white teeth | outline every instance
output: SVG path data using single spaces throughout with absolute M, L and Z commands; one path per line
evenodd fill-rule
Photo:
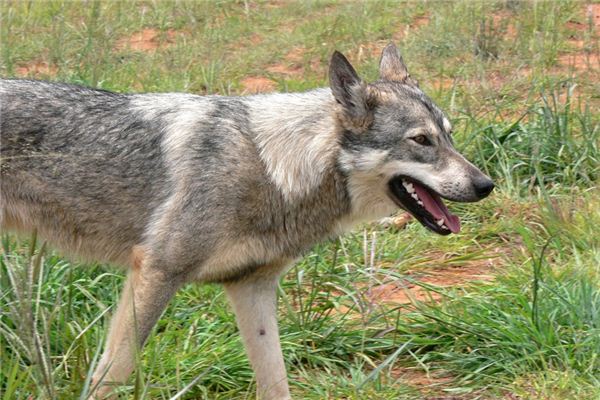
M 440 219 L 436 221 L 437 225 L 441 227 L 444 226 L 444 219 Z
M 414 200 L 416 200 L 418 205 L 423 206 L 423 202 L 420 200 L 412 183 L 402 180 L 402 183 L 407 192 L 409 193 Z
M 449 230 L 449 229 L 444 223 L 441 227 L 444 229 Z

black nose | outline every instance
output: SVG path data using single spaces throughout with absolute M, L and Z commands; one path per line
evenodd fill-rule
M 474 188 L 477 195 L 480 199 L 482 199 L 486 197 L 491 193 L 495 186 L 492 180 L 486 178 L 481 180 L 477 181 L 474 182 Z

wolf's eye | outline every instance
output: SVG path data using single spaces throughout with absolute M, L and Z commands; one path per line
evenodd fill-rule
M 428 138 L 424 135 L 420 135 L 410 138 L 417 143 L 423 145 L 430 145 L 431 143 Z

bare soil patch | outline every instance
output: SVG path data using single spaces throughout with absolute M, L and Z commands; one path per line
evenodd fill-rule
M 412 368 L 396 367 L 391 372 L 392 377 L 396 379 L 400 379 L 405 382 L 411 385 L 420 387 L 444 384 L 449 382 L 453 379 L 449 377 L 443 377 L 435 376 L 432 374 L 427 374 L 426 372 Z
M 514 80 L 515 76 L 507 76 L 506 74 L 499 71 L 492 71 L 487 74 L 486 79 L 487 83 L 494 89 L 497 90 L 502 89 L 510 79 Z
M 259 76 L 252 76 L 244 78 L 241 82 L 243 89 L 243 94 L 247 94 L 266 93 L 274 91 L 276 87 L 276 82 L 267 78 Z
M 263 36 L 257 33 L 253 33 L 250 37 L 249 39 L 251 44 L 253 45 L 257 45 L 261 44 L 264 40 Z
M 369 58 L 374 59 L 379 59 L 384 48 L 388 43 L 388 41 L 377 41 L 372 43 L 360 44 L 355 54 L 350 54 L 349 56 L 352 62 L 361 62 L 364 60 Z M 392 39 L 395 41 L 399 41 L 393 37 Z
M 435 88 L 439 90 L 444 88 L 444 90 L 453 88 L 456 84 L 456 79 L 452 79 L 447 77 L 438 77 L 433 79 L 431 85 Z
M 264 4 L 264 8 L 268 10 L 271 9 L 277 9 L 282 8 L 290 4 L 287 0 L 270 0 Z
M 566 67 L 566 69 L 572 71 L 581 72 L 589 70 L 598 72 L 600 65 L 600 58 L 598 54 L 590 53 L 584 51 L 580 51 L 575 53 L 569 53 L 563 54 L 558 57 L 558 61 L 563 71 Z
M 423 27 L 429 25 L 431 18 L 429 14 L 424 14 L 414 18 L 409 24 L 407 24 L 394 32 L 392 35 L 392 39 L 397 42 L 405 38 L 410 35 L 412 31 L 417 31 Z
M 52 77 L 56 75 L 58 71 L 58 67 L 45 61 L 31 61 L 31 62 L 20 65 L 15 68 L 15 75 L 22 77 L 41 77 L 48 76 Z
M 571 51 L 560 53 L 556 59 L 556 65 L 548 69 L 547 73 L 558 76 L 588 73 L 600 73 L 600 55 L 596 46 L 590 45 L 589 35 L 590 23 L 593 25 L 592 40 L 597 40 L 600 23 L 600 4 L 592 4 L 581 7 L 579 16 L 585 18 L 577 18 L 567 22 L 567 27 L 573 32 L 568 41 Z M 524 66 L 507 74 L 505 67 L 490 71 L 485 75 L 485 81 L 492 90 L 499 91 L 508 84 L 515 82 L 515 78 L 521 79 L 531 77 L 531 68 Z M 513 22 L 514 16 L 508 9 L 493 13 L 489 22 L 491 31 L 502 35 L 505 40 L 514 40 L 518 33 Z M 576 89 L 574 96 L 577 97 L 581 96 L 580 90 Z M 467 82 L 468 85 L 480 85 L 479 82 Z
M 300 76 L 304 73 L 304 69 L 300 65 L 281 62 L 283 63 L 276 63 L 269 66 L 265 69 L 269 72 L 275 74 L 290 76 Z
M 306 49 L 302 47 L 295 47 L 287 53 L 282 62 L 276 63 L 271 65 L 266 68 L 268 72 L 275 74 L 290 76 L 300 76 L 304 74 L 303 61 L 304 63 L 304 56 Z
M 272 64 L 265 69 L 272 74 L 282 75 L 290 77 L 295 77 L 304 76 L 307 66 L 311 72 L 322 72 L 322 64 L 319 58 L 314 57 L 309 60 L 306 60 L 306 48 L 299 46 L 289 51 L 285 56 L 282 62 Z
M 295 47 L 286 54 L 285 59 L 285 60 L 289 62 L 300 63 L 304 60 L 305 55 L 307 51 L 305 47 L 300 46 L 296 46 L 298 47 Z
M 378 59 L 380 56 L 383 49 L 389 42 L 389 40 L 381 40 L 362 44 L 358 46 L 356 53 L 347 54 L 352 62 L 361 62 L 367 58 Z M 424 14 L 414 18 L 410 23 L 399 26 L 392 34 L 391 40 L 397 43 L 409 36 L 411 32 L 416 31 L 430 23 L 430 14 Z
M 464 265 L 429 270 L 425 274 L 424 272 L 409 274 L 409 279 L 398 280 L 392 283 L 380 285 L 369 289 L 367 295 L 370 302 L 380 304 L 384 303 L 403 304 L 410 304 L 414 301 L 434 301 L 440 299 L 441 295 L 425 288 L 419 285 L 429 286 L 427 285 L 443 288 L 454 287 L 467 285 L 476 282 L 488 282 L 493 280 L 495 276 L 494 272 L 498 261 L 498 256 L 490 256 L 490 258 L 466 262 Z M 446 258 L 442 254 L 440 258 Z
M 457 395 L 448 393 L 443 391 L 444 388 L 448 388 L 454 379 L 449 372 L 441 372 L 437 371 L 429 373 L 413 368 L 409 368 L 401 366 L 396 366 L 391 371 L 391 376 L 416 388 L 420 393 L 419 399 L 426 400 L 521 400 L 521 398 L 511 393 L 507 392 L 491 397 L 483 395 L 484 390 L 470 393 Z
M 392 282 L 380 284 L 357 284 L 356 289 L 361 292 L 362 303 L 357 310 L 369 311 L 382 306 L 402 306 L 408 309 L 412 309 L 415 302 L 436 302 L 444 296 L 435 289 L 456 288 L 463 288 L 471 285 L 492 282 L 505 265 L 507 259 L 513 254 L 521 249 L 523 245 L 516 238 L 508 237 L 500 237 L 497 243 L 485 249 L 474 258 L 461 260 L 454 255 L 440 251 L 429 251 L 426 259 L 419 263 L 419 270 L 407 271 L 404 278 L 393 278 Z M 335 313 L 349 313 L 349 307 L 341 305 L 336 308 Z M 394 227 L 392 222 L 388 227 Z M 343 293 L 337 293 L 340 297 Z
M 437 376 L 434 374 L 413 368 L 409 368 L 397 366 L 390 371 L 391 377 L 416 388 L 420 392 L 422 396 L 421 398 L 425 400 L 432 400 L 430 396 L 439 391 L 435 389 L 441 387 L 452 382 L 452 377 L 446 376 Z
M 428 25 L 430 21 L 430 16 L 427 14 L 423 15 L 422 15 L 415 18 L 410 25 L 413 27 L 418 28 Z
M 586 16 L 588 20 L 592 22 L 596 29 L 600 29 L 600 3 L 594 3 L 596 4 L 591 4 L 587 5 L 586 10 Z
M 512 12 L 506 10 L 502 10 L 496 12 L 492 14 L 492 28 L 498 31 L 507 39 L 512 40 L 517 37 L 517 30 L 513 22 L 515 18 Z
M 147 28 L 128 36 L 117 40 L 115 47 L 118 50 L 129 50 L 145 52 L 154 52 L 161 48 L 166 47 L 175 43 L 176 38 L 180 33 L 172 29 L 166 31 L 162 31 L 152 28 Z
M 583 7 L 581 11 L 584 17 L 584 23 L 576 20 L 567 21 L 567 27 L 574 32 L 571 36 L 568 41 L 570 45 L 576 51 L 560 54 L 558 57 L 558 64 L 557 72 L 576 72 L 595 71 L 597 74 L 600 70 L 600 57 L 597 46 L 588 46 L 584 38 L 586 34 L 590 29 L 590 24 L 592 29 L 590 33 L 592 41 L 597 41 L 599 37 L 600 25 L 600 4 L 590 4 Z

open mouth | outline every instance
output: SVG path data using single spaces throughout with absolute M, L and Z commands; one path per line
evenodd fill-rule
M 402 176 L 398 176 L 389 181 L 389 186 L 392 199 L 401 207 L 408 211 L 422 224 L 429 229 L 441 235 L 447 235 L 451 233 L 458 233 L 460 230 L 460 222 L 459 218 L 450 212 L 438 194 L 423 184 L 411 178 Z

